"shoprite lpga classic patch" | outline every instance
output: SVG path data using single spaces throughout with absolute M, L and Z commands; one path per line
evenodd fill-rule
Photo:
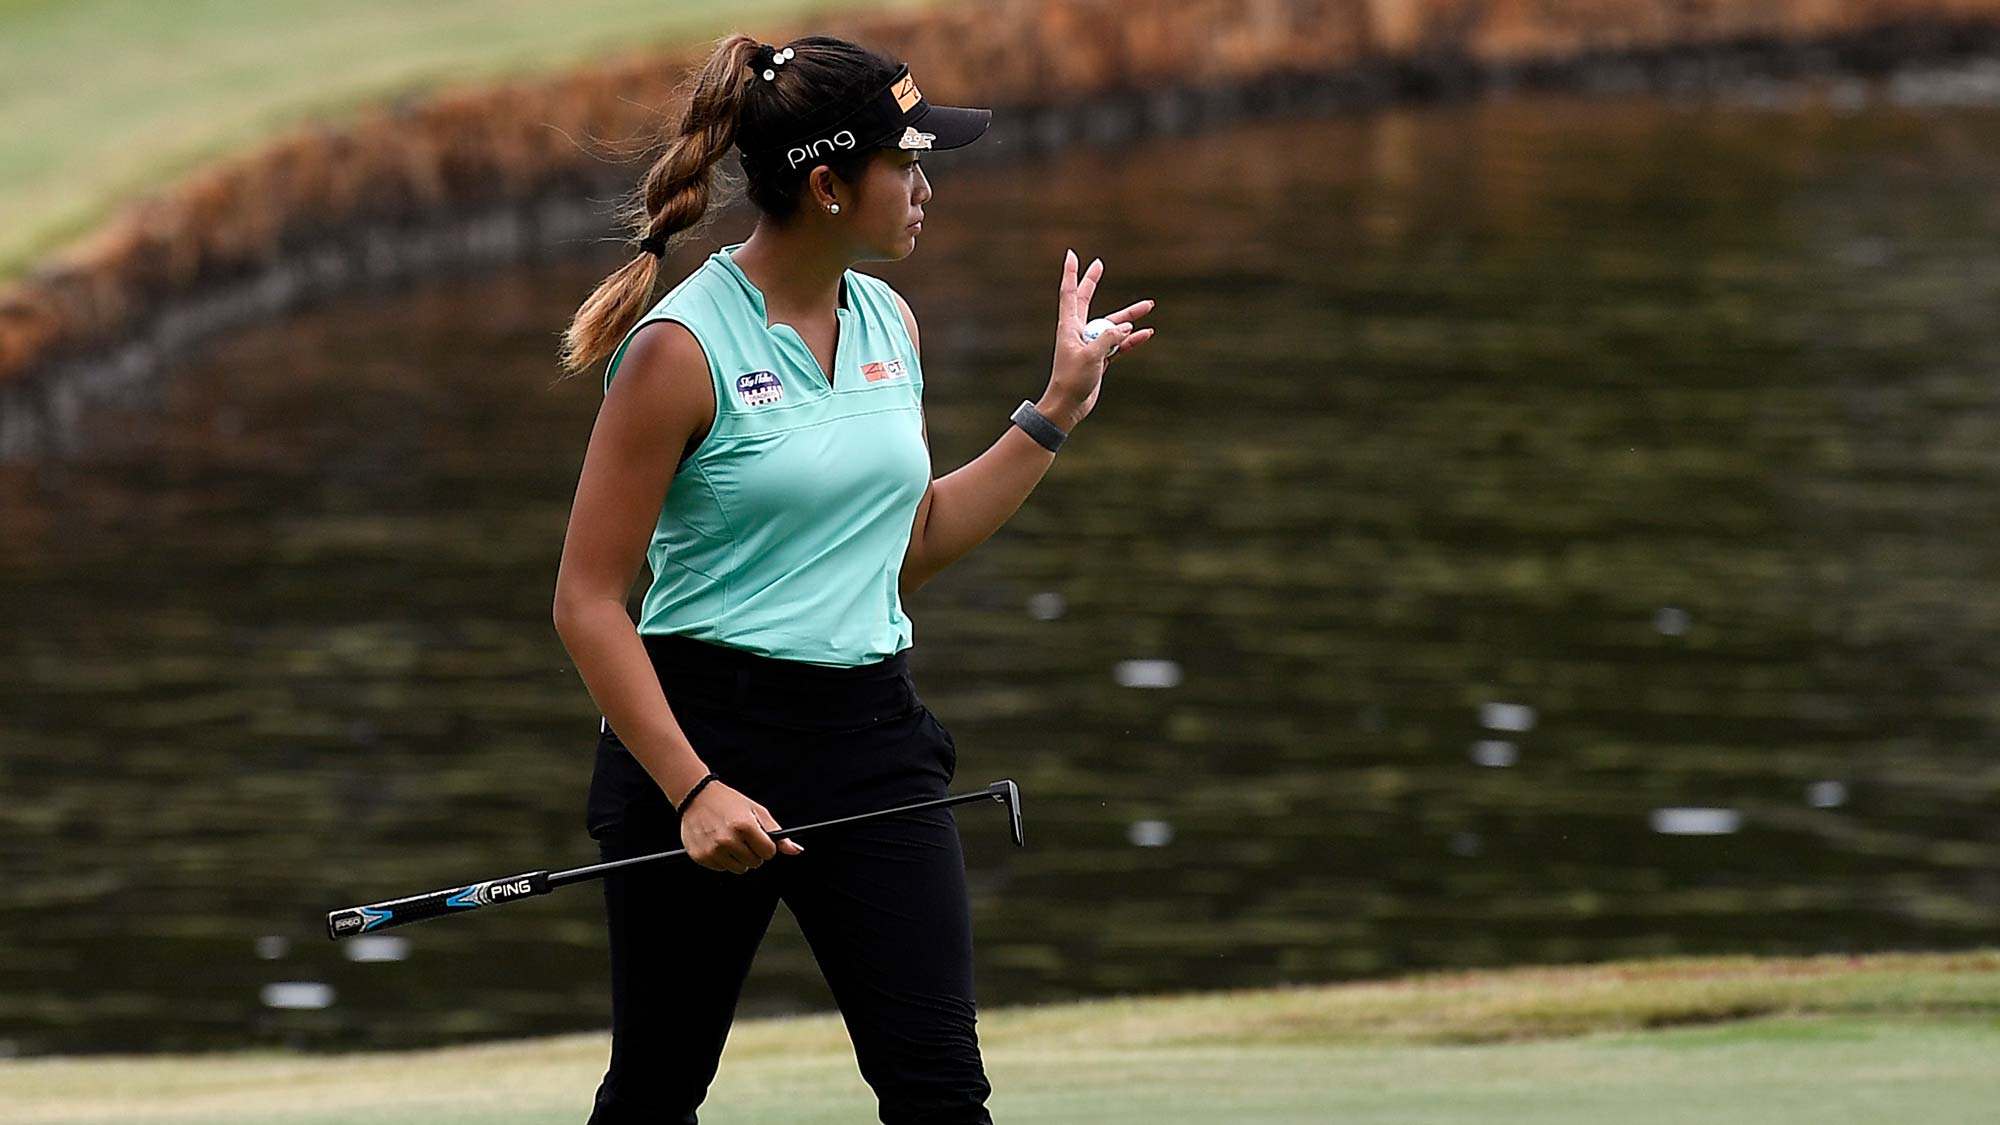
M 783 385 L 773 372 L 767 370 L 749 373 L 741 376 L 736 380 L 735 387 L 739 399 L 747 406 L 761 406 L 777 402 L 783 398 Z

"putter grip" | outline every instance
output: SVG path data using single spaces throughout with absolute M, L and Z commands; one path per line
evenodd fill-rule
M 373 904 L 346 908 L 330 912 L 327 917 L 327 935 L 333 940 L 408 924 L 428 919 L 550 893 L 549 871 L 543 870 Z

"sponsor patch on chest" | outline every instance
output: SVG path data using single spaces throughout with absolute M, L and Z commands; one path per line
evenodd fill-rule
M 887 361 L 866 363 L 860 368 L 866 381 L 873 382 L 905 378 L 906 372 L 903 361 L 899 359 L 892 359 Z
M 758 371 L 739 376 L 736 381 L 735 388 L 739 400 L 746 406 L 763 406 L 780 401 L 783 396 L 783 387 L 779 378 L 772 371 Z

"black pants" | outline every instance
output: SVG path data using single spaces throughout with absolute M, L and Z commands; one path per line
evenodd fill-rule
M 957 828 L 948 810 L 935 809 L 802 835 L 803 855 L 779 855 L 743 875 L 713 871 L 682 857 L 637 866 L 605 877 L 612 987 L 612 1042 L 609 1068 L 596 1094 L 592 1125 L 692 1123 L 716 1070 L 741 987 L 779 900 L 792 912 L 831 990 L 884 1123 L 991 1123 L 984 1103 L 990 1092 L 977 1046 L 969 905 Z M 916 694 L 903 654 L 860 668 L 832 668 L 769 658 L 680 636 L 643 637 L 670 706 L 694 748 L 722 781 L 764 805 L 786 827 L 945 796 L 956 765 L 955 743 Z M 588 829 L 606 860 L 680 847 L 677 813 L 607 725 L 600 734 L 588 803 Z

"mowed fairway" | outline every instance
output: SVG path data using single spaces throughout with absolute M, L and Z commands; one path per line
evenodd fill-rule
M 933 0 L 629 0 L 342 0 L 0 0 L 0 277 L 18 275 L 35 259 L 103 219 L 121 202 L 163 185 L 205 161 L 244 148 L 283 126 L 449 81 L 544 72 L 616 53 L 704 40 L 734 30 L 774 35 L 805 12 L 924 7 Z M 662 90 L 633 90 L 634 101 L 656 105 Z
M 1406 981 L 992 1010 L 981 1021 L 998 1122 L 1171 1124 L 1220 1122 L 1573 1123 L 1968 1122 L 1990 1120 L 2000 1088 L 2000 953 L 1851 959 L 1671 961 L 1414 978 Z M 205 1122 L 580 1123 L 606 1056 L 601 1034 L 427 1052 L 316 1057 L 270 1055 L 22 1061 L 0 1064 L 0 1098 L 15 1123 Z M 835 1016 L 739 1023 L 702 1120 L 715 1124 L 871 1122 L 876 1116 Z

